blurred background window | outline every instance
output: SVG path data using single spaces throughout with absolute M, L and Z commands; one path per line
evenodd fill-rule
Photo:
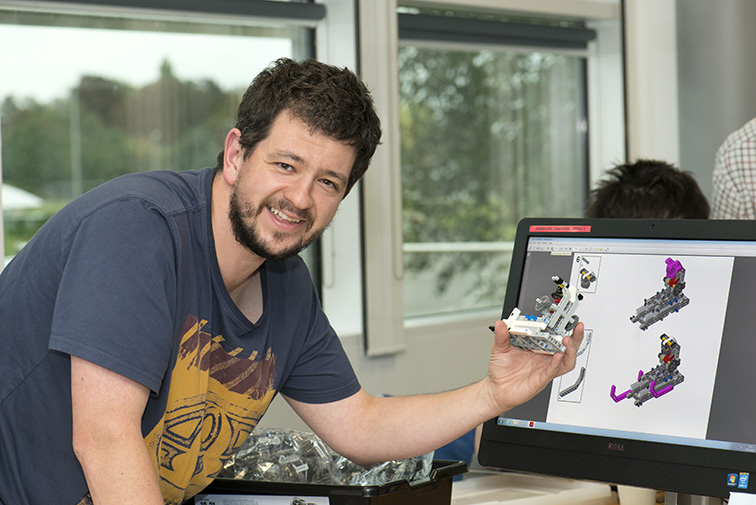
M 580 26 L 487 17 L 463 13 L 413 10 L 400 14 L 399 82 L 400 94 L 405 318 L 500 309 L 504 299 L 513 239 L 518 221 L 525 216 L 582 216 L 588 185 L 586 86 L 586 43 L 594 34 Z
M 0 52 L 0 133 L 2 140 L 2 202 L 6 261 L 18 252 L 44 222 L 71 199 L 104 182 L 123 174 L 152 170 L 190 170 L 214 165 L 226 134 L 235 122 L 236 106 L 253 76 L 278 57 L 304 58 L 313 56 L 313 29 L 294 22 L 288 24 L 241 16 L 209 15 L 200 20 L 185 13 L 151 13 L 144 11 L 97 9 L 97 14 L 78 11 L 43 12 L 0 8 L 0 47 L 14 48 Z

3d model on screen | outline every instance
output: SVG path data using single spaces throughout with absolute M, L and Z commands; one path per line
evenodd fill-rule
M 585 268 L 581 268 L 579 272 L 580 276 L 580 284 L 582 289 L 588 289 L 591 285 L 591 284 L 597 280 L 597 278 L 594 272 L 589 270 Z
M 583 255 L 580 259 L 580 268 L 579 273 L 580 285 L 581 289 L 585 290 L 589 288 L 593 282 L 595 282 L 597 278 L 594 271 L 589 270 L 590 261 Z
M 569 282 L 577 286 L 579 292 L 584 294 L 589 293 L 596 293 L 600 274 L 601 260 L 601 256 L 596 256 L 580 254 L 575 254 L 575 260 L 576 264 L 572 270 Z
M 646 401 L 652 398 L 658 398 L 672 391 L 674 387 L 684 381 L 684 376 L 679 372 L 678 367 L 680 363 L 680 346 L 675 339 L 665 334 L 661 334 L 661 351 L 658 355 L 660 364 L 645 373 L 641 370 L 638 374 L 638 381 L 632 384 L 630 389 L 618 395 L 616 393 L 616 386 L 611 386 L 610 396 L 616 403 L 626 398 L 634 398 L 634 404 L 640 407 Z
M 567 387 L 559 392 L 558 397 L 560 399 L 570 394 L 577 390 L 585 379 L 586 367 L 581 367 L 578 377 L 575 383 Z
M 510 342 L 517 347 L 538 352 L 552 354 L 556 352 L 563 352 L 567 349 L 562 343 L 563 338 L 572 330 L 579 321 L 578 316 L 574 314 L 583 295 L 578 294 L 576 288 L 568 284 L 560 277 L 556 276 L 552 277 L 557 287 L 551 297 L 545 296 L 536 299 L 535 309 L 540 312 L 541 316 L 522 314 L 518 307 L 513 310 L 506 322 L 511 336 Z
M 592 329 L 585 328 L 583 341 L 576 354 L 576 364 L 573 370 L 559 377 L 555 383 L 558 393 L 556 401 L 574 403 L 580 403 L 582 400 L 582 395 L 585 385 L 593 333 Z
M 682 292 L 685 287 L 685 270 L 680 262 L 667 257 L 666 275 L 663 280 L 665 287 L 650 298 L 644 300 L 644 304 L 636 309 L 636 314 L 630 317 L 631 322 L 639 322 L 641 330 L 645 330 L 654 323 L 661 320 L 670 314 L 689 304 L 690 300 Z
M 586 329 L 584 335 L 583 343 L 576 353 L 576 357 L 580 357 L 589 350 L 592 342 L 592 336 L 593 330 Z

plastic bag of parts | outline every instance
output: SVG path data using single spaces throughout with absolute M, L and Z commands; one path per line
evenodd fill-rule
M 217 477 L 280 482 L 357 486 L 380 485 L 403 479 L 411 482 L 429 477 L 432 464 L 433 453 L 410 459 L 390 461 L 366 467 L 361 466 L 339 455 L 332 450 L 313 433 L 293 430 L 270 429 L 254 431 L 224 466 Z

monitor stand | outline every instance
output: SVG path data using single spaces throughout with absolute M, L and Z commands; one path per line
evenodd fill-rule
M 665 493 L 665 505 L 722 505 L 722 500 L 718 498 L 712 497 L 667 492 L 666 492 Z

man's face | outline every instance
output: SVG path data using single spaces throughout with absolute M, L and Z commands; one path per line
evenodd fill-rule
M 229 217 L 236 240 L 259 257 L 269 259 L 282 259 L 295 255 L 321 235 L 333 217 L 344 194 L 356 153 L 353 147 L 320 134 L 311 132 L 304 122 L 283 112 L 273 123 L 269 136 L 258 144 L 246 160 L 238 159 L 239 171 L 233 186 L 229 212 Z

